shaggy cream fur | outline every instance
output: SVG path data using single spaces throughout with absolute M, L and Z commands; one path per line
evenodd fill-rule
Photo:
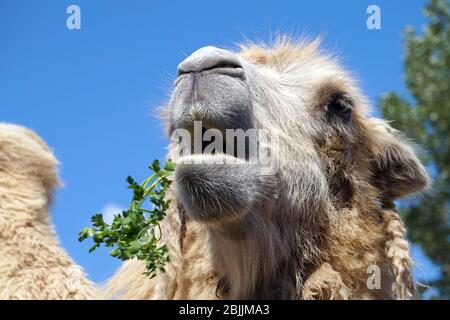
M 65 251 L 61 248 L 51 224 L 48 208 L 51 200 L 53 189 L 58 183 L 56 169 L 57 161 L 51 151 L 39 137 L 29 130 L 18 126 L 6 124 L 0 124 L 0 281 L 0 299 L 91 299 L 100 297 L 99 292 L 86 277 L 81 268 L 75 264 Z

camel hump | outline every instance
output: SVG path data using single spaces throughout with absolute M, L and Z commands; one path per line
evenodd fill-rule
M 49 208 L 53 191 L 58 184 L 57 166 L 58 162 L 53 153 L 44 140 L 31 130 L 24 127 L 12 124 L 0 123 L 0 257 L 0 299 L 89 299 L 102 297 L 94 285 L 89 281 L 81 267 L 75 263 L 61 246 L 54 231 L 49 212 Z

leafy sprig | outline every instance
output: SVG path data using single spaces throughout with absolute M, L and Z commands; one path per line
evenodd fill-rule
M 159 224 L 165 217 L 169 206 L 170 200 L 165 199 L 166 193 L 171 183 L 169 177 L 175 169 L 175 163 L 168 160 L 162 168 L 157 159 L 149 167 L 154 173 L 139 185 L 132 177 L 128 176 L 126 180 L 129 188 L 133 191 L 132 201 L 128 209 L 120 214 L 115 215 L 111 224 L 107 224 L 100 213 L 93 215 L 91 219 L 92 225 L 81 230 L 79 234 L 79 242 L 83 241 L 89 238 L 93 238 L 94 244 L 88 251 L 92 252 L 103 244 L 114 249 L 110 251 L 110 255 L 124 261 L 134 258 L 145 261 L 146 265 L 146 276 L 155 277 L 158 271 L 164 271 L 165 264 L 169 261 L 169 257 L 166 245 L 160 245 L 161 230 Z M 148 200 L 151 205 L 150 210 L 142 207 Z M 155 232 L 156 227 L 159 232 Z

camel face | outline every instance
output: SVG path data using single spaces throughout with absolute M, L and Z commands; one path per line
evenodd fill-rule
M 343 280 L 355 296 L 387 297 L 392 296 L 387 285 L 382 293 L 353 291 L 364 286 L 368 267 L 375 265 L 385 268 L 391 258 L 384 255 L 387 217 L 398 219 L 395 213 L 386 214 L 386 210 L 392 210 L 395 199 L 423 190 L 428 184 L 428 175 L 406 139 L 383 120 L 368 118 L 366 100 L 348 72 L 339 65 L 336 60 L 317 51 L 318 43 L 293 43 L 289 40 L 282 40 L 273 46 L 245 45 L 236 53 L 213 47 L 200 48 L 180 64 L 174 90 L 166 112 L 169 132 L 172 138 L 168 156 L 178 163 L 174 178 L 176 201 L 193 221 L 200 223 L 208 235 L 207 243 L 220 277 L 219 288 L 225 296 L 233 298 L 291 298 L 303 295 L 302 283 L 325 262 L 344 275 Z M 234 141 L 244 143 L 243 153 Z M 236 133 L 252 132 L 257 134 L 240 136 Z M 385 284 L 393 283 L 386 272 Z M 228 130 L 234 130 L 235 136 L 227 136 Z M 212 142 L 217 148 L 209 148 Z
M 273 197 L 276 193 L 276 182 L 273 175 L 261 178 L 258 164 L 249 160 L 250 155 L 257 156 L 260 151 L 256 149 L 252 151 L 250 145 L 258 146 L 262 143 L 257 134 L 253 135 L 248 133 L 256 128 L 253 107 L 253 95 L 249 79 L 254 71 L 254 67 L 243 59 L 229 51 L 210 46 L 199 49 L 178 65 L 178 76 L 169 106 L 169 132 L 173 133 L 181 129 L 188 130 L 193 136 L 190 144 L 191 154 L 178 158 L 178 168 L 175 179 L 179 196 L 183 204 L 191 216 L 203 222 L 214 224 L 230 223 L 240 219 L 257 206 L 259 202 L 268 197 Z M 208 148 L 205 138 L 210 131 L 215 135 L 206 140 L 217 142 L 221 150 L 215 150 L 211 153 L 206 152 Z M 243 139 L 229 138 L 229 130 L 243 134 Z M 197 151 L 194 146 L 199 133 L 201 137 L 201 148 Z
M 327 148 L 327 142 L 340 135 L 340 141 L 334 141 L 336 153 L 343 154 L 352 150 L 354 112 L 357 118 L 363 107 L 354 102 L 362 99 L 345 73 L 330 60 L 304 52 L 304 56 L 279 63 L 264 61 L 249 50 L 237 53 L 209 46 L 200 49 L 180 63 L 174 90 L 168 108 L 169 131 L 172 135 L 176 130 L 187 129 L 196 140 L 195 125 L 200 126 L 202 134 L 209 129 L 222 132 L 223 151 L 205 155 L 205 140 L 200 149 L 195 150 L 193 141 L 189 156 L 172 155 L 179 163 L 175 178 L 176 186 L 182 203 L 190 215 L 204 222 L 221 224 L 243 218 L 248 212 L 265 211 L 266 217 L 280 203 L 289 210 L 302 211 L 316 219 L 329 203 L 328 195 L 327 166 L 332 160 L 321 148 Z M 245 132 L 253 129 L 267 131 L 272 138 L 268 147 L 277 166 L 268 174 L 262 174 L 261 163 L 249 162 L 249 145 L 244 145 L 244 157 L 238 157 L 235 144 L 229 151 L 230 140 L 225 132 L 228 128 Z M 266 145 L 260 139 L 260 135 L 241 140 L 246 144 L 253 138 L 257 146 Z M 345 187 L 342 196 L 344 202 L 348 200 L 350 187 Z M 256 157 L 260 156 L 260 150 L 256 150 Z M 232 161 L 233 157 L 244 161 Z M 201 163 L 193 164 L 194 158 Z M 267 52 L 265 59 L 271 56 Z
M 179 196 L 191 215 L 205 221 L 222 222 L 233 220 L 261 207 L 266 211 L 277 209 L 291 213 L 303 215 L 306 220 L 319 222 L 328 212 L 346 207 L 353 207 L 357 179 L 378 188 L 379 184 L 373 176 L 373 168 L 377 166 L 376 157 L 387 150 L 382 150 L 383 139 L 389 139 L 389 130 L 381 134 L 375 122 L 366 117 L 366 100 L 348 73 L 333 59 L 317 52 L 317 43 L 297 45 L 283 44 L 273 48 L 250 46 L 237 53 L 209 46 L 200 49 L 180 63 L 173 93 L 168 108 L 169 134 L 181 128 L 188 130 L 197 139 L 194 128 L 196 123 L 202 133 L 209 129 L 222 133 L 223 151 L 205 154 L 205 139 L 201 140 L 202 148 L 195 149 L 192 142 L 189 155 L 180 156 L 172 152 L 172 157 L 180 162 L 175 179 Z M 254 129 L 268 132 L 272 139 L 267 147 L 275 161 L 276 167 L 268 174 L 261 174 L 261 163 L 248 162 L 248 145 L 244 146 L 244 157 L 236 156 L 236 144 L 233 150 L 228 150 L 230 140 L 224 132 L 228 129 L 239 129 L 245 132 Z M 411 163 L 420 172 L 419 185 L 398 194 L 400 196 L 421 189 L 427 182 L 421 165 L 414 158 Z M 259 135 L 254 135 L 255 145 L 260 146 L 264 145 Z M 233 157 L 245 161 L 229 161 Z M 177 142 L 172 143 L 173 151 Z M 256 156 L 261 156 L 258 148 Z M 401 188 L 409 188 L 405 183 Z M 208 141 L 213 141 L 210 134 Z

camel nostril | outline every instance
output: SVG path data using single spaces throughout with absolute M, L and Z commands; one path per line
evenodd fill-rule
M 179 69 L 178 72 L 178 76 L 179 76 L 183 74 L 194 72 L 202 72 L 216 69 L 220 69 L 222 70 L 227 69 L 231 72 L 233 72 L 233 69 L 242 71 L 242 66 L 231 61 L 227 61 L 223 60 L 225 61 L 217 61 L 217 63 L 206 68 L 205 68 L 198 70 L 189 70 Z
M 211 66 L 212 67 L 202 69 L 201 71 L 212 70 L 212 69 L 227 68 L 233 69 L 234 68 L 242 68 L 242 65 L 238 64 L 233 61 L 228 61 L 225 60 L 221 61 L 217 61 L 217 63 L 216 64 Z
M 196 51 L 181 63 L 178 67 L 178 76 L 187 73 L 191 73 L 200 72 L 217 69 L 218 70 L 228 70 L 232 72 L 237 70 L 242 71 L 243 66 L 239 60 L 236 55 L 229 51 L 210 46 L 206 46 Z

